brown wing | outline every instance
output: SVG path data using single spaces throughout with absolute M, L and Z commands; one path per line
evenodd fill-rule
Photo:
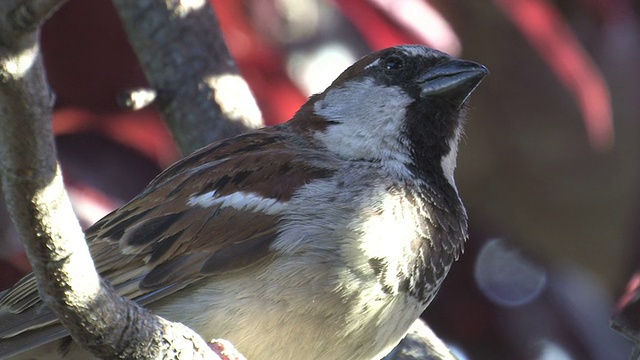
M 241 268 L 269 256 L 269 246 L 277 236 L 277 224 L 287 202 L 299 187 L 315 179 L 331 176 L 333 169 L 308 164 L 331 164 L 331 159 L 323 159 L 321 153 L 300 148 L 294 149 L 289 144 L 301 142 L 269 129 L 250 133 L 211 145 L 198 151 L 167 169 L 149 184 L 143 192 L 127 204 L 103 218 L 86 231 L 86 236 L 97 269 L 121 294 L 145 304 L 163 297 L 207 275 Z M 0 339 L 55 321 L 55 317 L 46 309 L 42 309 L 33 277 L 29 275 L 0 297 Z

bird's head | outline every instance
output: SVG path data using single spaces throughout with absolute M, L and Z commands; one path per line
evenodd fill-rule
M 314 137 L 322 142 L 329 150 L 346 159 L 382 162 L 401 174 L 422 177 L 435 175 L 446 180 L 455 188 L 453 180 L 458 143 L 463 123 L 464 104 L 471 93 L 489 71 L 483 66 L 473 62 L 458 59 L 441 52 L 420 45 L 405 45 L 386 49 L 367 55 L 345 70 L 323 93 L 312 96 L 293 120 L 302 123 L 307 122 L 315 131 Z

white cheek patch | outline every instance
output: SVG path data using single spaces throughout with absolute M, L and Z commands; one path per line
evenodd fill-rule
M 217 196 L 215 191 L 211 191 L 200 195 L 195 195 L 190 197 L 187 202 L 189 206 L 212 207 L 216 207 L 225 208 L 229 207 L 237 210 L 241 210 L 253 212 L 261 212 L 269 215 L 280 214 L 284 209 L 287 203 L 283 203 L 273 198 L 266 198 L 254 193 L 240 191 L 224 196 Z
M 347 159 L 364 159 L 397 162 L 404 164 L 410 163 L 410 158 L 407 140 L 400 138 L 405 122 L 406 107 L 415 100 L 398 87 L 377 85 L 371 78 L 366 80 L 350 82 L 341 87 L 329 90 L 322 99 L 314 103 L 314 113 L 335 123 L 324 131 L 316 133 L 316 138 L 324 143 L 328 149 Z

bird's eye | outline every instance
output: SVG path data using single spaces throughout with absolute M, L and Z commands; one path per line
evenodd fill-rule
M 402 69 L 404 65 L 404 59 L 398 56 L 390 56 L 382 61 L 382 65 L 385 70 L 389 70 L 392 71 Z

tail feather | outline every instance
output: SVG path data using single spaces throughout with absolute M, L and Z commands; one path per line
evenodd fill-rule
M 0 338 L 0 360 L 7 359 L 33 349 L 63 338 L 69 335 L 67 331 L 59 322 L 51 325 L 31 330 L 29 333 L 22 336 L 18 336 L 5 338 Z M 50 354 L 49 358 L 54 358 L 55 354 Z
M 32 349 L 62 338 L 68 335 L 68 331 L 59 323 L 55 314 L 45 306 L 40 304 L 26 308 L 20 308 L 21 311 L 17 311 L 5 302 L 0 309 L 0 360 L 11 357 Z M 10 292 L 0 293 L 0 299 L 5 298 Z

